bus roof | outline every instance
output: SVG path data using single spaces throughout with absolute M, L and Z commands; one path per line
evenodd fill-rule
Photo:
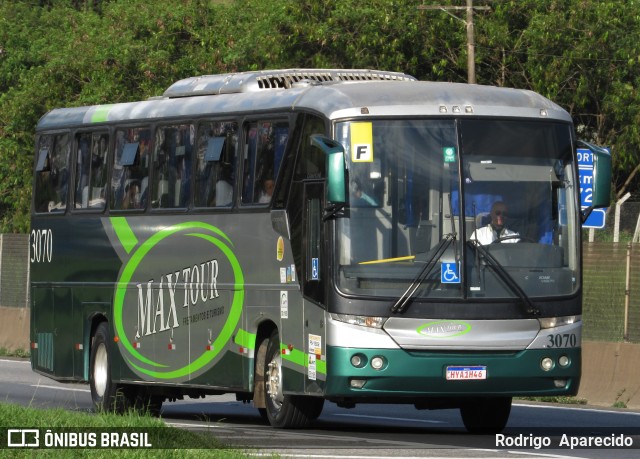
M 219 116 L 264 112 L 302 110 L 318 112 L 333 120 L 344 118 L 387 116 L 494 116 L 556 119 L 571 122 L 571 116 L 558 105 L 532 91 L 457 83 L 423 82 L 401 73 L 366 70 L 293 70 L 249 72 L 188 78 L 175 83 L 161 96 L 144 101 L 115 104 L 55 109 L 44 115 L 38 123 L 37 131 L 112 122 L 141 122 L 145 120 L 180 117 Z

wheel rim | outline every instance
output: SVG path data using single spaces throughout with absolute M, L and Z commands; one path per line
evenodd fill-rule
M 282 388 L 282 381 L 281 358 L 279 354 L 276 354 L 268 364 L 266 383 L 266 391 L 274 405 L 278 410 L 281 408 L 284 398 Z
M 108 357 L 106 347 L 102 342 L 97 346 L 94 362 L 93 377 L 96 394 L 100 397 L 103 397 L 106 390 L 108 375 Z

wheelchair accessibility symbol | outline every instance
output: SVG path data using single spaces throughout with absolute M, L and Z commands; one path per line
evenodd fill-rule
M 441 265 L 441 283 L 452 284 L 461 282 L 459 274 L 458 264 L 454 263 L 442 262 Z

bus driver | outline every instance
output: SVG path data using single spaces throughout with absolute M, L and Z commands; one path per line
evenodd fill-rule
M 501 201 L 497 201 L 493 203 L 490 211 L 491 221 L 487 226 L 476 229 L 471 236 L 471 240 L 477 240 L 480 244 L 487 245 L 496 242 L 514 243 L 519 241 L 519 233 L 510 230 L 505 226 L 508 213 L 507 207 L 505 203 Z M 503 240 L 500 238 L 506 238 Z

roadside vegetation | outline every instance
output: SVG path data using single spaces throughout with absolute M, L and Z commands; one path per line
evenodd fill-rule
M 28 233 L 35 127 L 41 116 L 55 107 L 103 104 L 140 100 L 159 95 L 173 82 L 188 76 L 280 68 L 370 68 L 405 72 L 422 80 L 463 82 L 467 81 L 467 34 L 461 22 L 465 15 L 417 10 L 420 0 L 352 0 L 330 1 L 302 0 L 198 0 L 178 2 L 174 0 L 46 0 L 38 1 L 0 1 L 0 233 Z M 638 37 L 640 0 L 617 1 L 585 0 L 475 0 L 475 6 L 489 7 L 474 14 L 476 50 L 476 77 L 479 84 L 531 89 L 553 100 L 572 114 L 579 138 L 611 148 L 613 159 L 613 180 L 616 199 L 638 189 L 640 177 L 640 41 Z M 460 5 L 464 1 L 443 2 Z
M 0 357 L 8 357 L 25 358 L 29 358 L 31 353 L 27 350 L 21 349 L 12 350 L 2 347 L 0 347 Z
M 82 457 L 89 457 L 159 458 L 216 458 L 243 459 L 248 457 L 244 452 L 232 449 L 222 444 L 209 432 L 198 433 L 168 426 L 160 419 L 132 412 L 123 415 L 107 414 L 94 414 L 69 411 L 62 408 L 43 410 L 5 403 L 0 403 L 0 437 L 4 443 L 0 451 L 0 458 L 49 457 L 59 459 Z M 158 445 L 164 448 L 119 448 L 115 449 L 99 448 L 53 448 L 25 449 L 5 448 L 7 431 L 11 429 L 42 429 L 39 439 L 41 445 L 45 444 L 44 435 L 47 430 L 60 434 L 72 432 L 88 434 L 92 432 L 97 435 L 99 446 L 101 432 L 117 433 L 128 432 L 148 432 L 149 442 L 153 445 Z
M 519 397 L 515 400 L 540 402 L 561 404 L 570 405 L 588 405 L 588 400 L 574 396 L 547 396 L 545 397 Z

